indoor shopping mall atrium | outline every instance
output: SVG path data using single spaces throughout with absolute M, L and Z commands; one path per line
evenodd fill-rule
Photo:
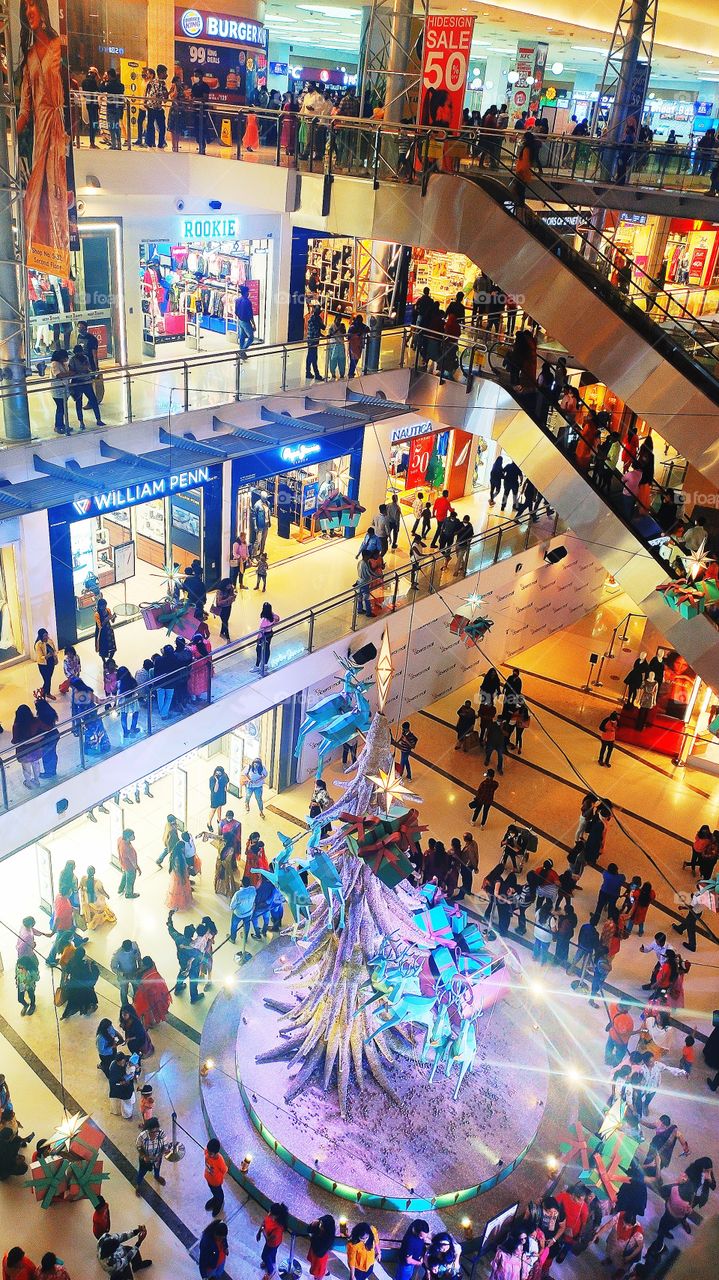
M 704 0 L 635 0 L 587 8 L 572 0 L 542 0 L 525 13 L 515 0 L 224 0 L 219 11 L 160 0 L 16 0 L 0 24 L 3 72 L 0 231 L 0 1280 L 198 1280 L 716 1280 L 719 1248 L 719 677 L 719 9 Z

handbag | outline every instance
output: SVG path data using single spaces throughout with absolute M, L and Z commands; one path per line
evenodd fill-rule
M 235 568 L 239 567 L 240 563 L 240 559 L 236 557 L 231 557 L 229 561 L 230 568 Z
M 70 686 L 70 682 L 67 678 L 60 683 L 59 688 L 59 694 L 67 694 L 69 690 Z
M 94 380 L 94 386 L 95 394 L 99 404 L 104 400 L 105 389 L 104 378 L 102 372 L 97 371 Z
M 55 989 L 54 998 L 54 1003 L 56 1007 L 61 1007 L 66 1003 L 67 997 L 62 985 Z

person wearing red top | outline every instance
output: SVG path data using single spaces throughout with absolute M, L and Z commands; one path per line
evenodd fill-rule
M 261 1260 L 263 1268 L 263 1280 L 272 1280 L 277 1270 L 276 1264 L 277 1252 L 281 1244 L 288 1219 L 288 1209 L 284 1203 L 279 1202 L 271 1205 L 269 1213 L 265 1217 L 257 1235 L 258 1242 L 263 1235 L 265 1242 L 261 1256 Z
M 4 1255 L 2 1263 L 2 1280 L 33 1280 L 37 1269 L 35 1265 L 27 1256 L 22 1248 L 18 1246 L 12 1248 Z
M 439 539 L 441 526 L 448 514 L 451 508 L 451 504 L 448 490 L 443 490 L 441 495 L 436 498 L 433 505 L 432 512 L 436 522 L 436 527 L 430 547 L 435 547 Z
M 110 1208 L 103 1196 L 99 1196 L 93 1213 L 92 1224 L 93 1237 L 98 1240 L 105 1234 L 110 1232 L 111 1228 Z
M 133 845 L 134 833 L 131 829 L 125 829 L 117 842 L 118 858 L 122 874 L 118 892 L 120 896 L 130 899 L 138 898 L 140 896 L 134 892 L 135 877 L 141 873 L 136 850 Z
M 472 821 L 475 825 L 481 809 L 482 817 L 481 825 L 484 827 L 499 784 L 495 777 L 495 771 L 490 768 L 486 772 L 484 777 L 477 788 L 474 797 L 469 806 L 472 810 Z
M 627 1053 L 629 1040 L 634 1031 L 634 1021 L 628 1005 L 616 1003 L 609 1005 L 608 1012 L 609 1016 L 608 1031 L 608 1036 L 605 1048 L 605 1063 L 612 1067 L 618 1066 Z
M 229 1168 L 220 1152 L 220 1143 L 218 1139 L 212 1137 L 208 1142 L 204 1155 L 204 1176 L 212 1195 L 204 1206 L 215 1218 L 220 1212 L 224 1203 L 224 1195 L 223 1182 Z
M 581 1184 L 577 1184 L 570 1189 L 555 1194 L 555 1199 L 564 1211 L 565 1217 L 565 1229 L 562 1239 L 562 1244 L 567 1245 L 570 1249 L 579 1242 L 588 1220 L 589 1212 L 587 1203 L 588 1189 Z
M 59 893 L 55 896 L 53 909 L 55 932 L 63 932 L 73 929 L 74 909 L 72 903 L 69 898 Z

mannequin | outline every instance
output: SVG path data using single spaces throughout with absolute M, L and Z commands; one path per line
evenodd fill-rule
M 264 551 L 271 523 L 271 513 L 267 491 L 261 490 L 253 505 L 252 514 L 255 531 L 255 541 L 254 552 L 258 553 Z
M 649 672 L 649 664 L 647 660 L 646 652 L 642 651 L 632 668 L 624 679 L 624 683 L 627 689 L 627 705 L 632 706 L 636 701 L 637 696 Z
M 649 714 L 656 704 L 659 687 L 656 680 L 656 676 L 653 671 L 649 671 L 639 691 L 639 709 L 636 724 L 637 731 L 643 731 L 646 725 Z

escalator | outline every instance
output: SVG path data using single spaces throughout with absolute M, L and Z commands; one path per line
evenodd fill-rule
M 640 302 L 665 322 L 660 324 L 610 282 L 607 272 L 613 261 L 612 243 L 593 229 L 578 232 L 584 256 L 556 231 L 566 212 L 567 225 L 580 210 L 566 209 L 566 204 L 543 183 L 532 185 L 528 206 L 516 206 L 507 185 L 489 173 L 475 179 L 436 173 L 427 179 L 424 196 L 419 185 L 379 181 L 371 217 L 371 234 L 374 239 L 399 241 L 440 251 L 461 252 L 480 265 L 502 290 L 514 296 L 553 339 L 563 344 L 577 363 L 593 372 L 682 455 L 719 486 L 719 333 L 672 304 L 670 315 L 657 299 L 658 286 L 641 274 Z M 549 222 L 541 216 L 551 210 Z
M 413 376 L 407 401 L 419 411 L 435 416 L 442 422 L 467 429 L 473 419 L 482 423 L 482 433 L 491 434 L 502 452 L 511 458 L 567 526 L 566 540 L 577 537 L 646 615 L 672 648 L 678 651 L 710 687 L 719 690 L 719 647 L 716 623 L 705 613 L 687 619 L 669 605 L 658 588 L 671 576 L 666 557 L 668 539 L 656 539 L 641 520 L 629 519 L 618 498 L 622 478 L 617 472 L 611 492 L 600 492 L 560 446 L 562 415 L 554 408 L 549 416 L 520 407 L 510 390 L 486 379 L 469 379 L 469 391 L 463 382 L 443 381 L 427 372 Z

